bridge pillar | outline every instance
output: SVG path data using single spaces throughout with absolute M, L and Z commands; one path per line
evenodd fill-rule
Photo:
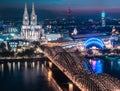
M 69 91 L 73 91 L 73 83 L 69 83 Z
M 44 63 L 45 67 L 47 63 L 46 62 L 45 60 Z
M 52 68 L 52 62 L 49 62 L 49 68 Z

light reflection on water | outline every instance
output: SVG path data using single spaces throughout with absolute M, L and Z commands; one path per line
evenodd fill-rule
M 83 65 L 84 65 L 84 66 L 86 70 L 89 74 L 93 72 L 96 74 L 100 74 L 103 73 L 103 67 L 104 65 L 103 60 L 93 59 L 88 59 L 90 60 L 86 60 Z
M 13 62 L 13 72 L 15 69 L 15 62 Z
M 18 70 L 20 70 L 20 62 L 18 62 Z
M 9 73 L 11 70 L 11 63 L 8 62 L 7 65 L 8 65 Z
M 2 64 L 2 73 L 4 70 L 4 64 Z
M 94 73 L 98 74 L 103 73 L 103 60 L 90 60 L 90 63 L 92 68 L 94 72 Z
M 44 64 L 43 64 L 39 61 L 29 62 L 25 61 L 27 62 L 14 62 L 0 63 L 0 91 L 55 91 L 48 85 L 49 83 L 46 77 L 45 76 L 44 68 L 45 68 Z
M 85 62 L 89 62 L 93 71 L 95 74 L 99 74 L 106 73 L 112 75 L 114 77 L 118 77 L 116 78 L 120 79 L 120 59 L 111 58 L 111 61 L 110 59 L 108 60 L 94 59 L 90 59 L 87 61 L 85 61 L 84 66 L 88 73 L 91 73 L 90 68 L 89 68 L 87 63 Z
M 25 62 L 25 70 L 27 70 L 27 62 Z

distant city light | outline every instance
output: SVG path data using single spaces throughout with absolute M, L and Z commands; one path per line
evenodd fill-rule
M 105 18 L 106 15 L 104 11 L 101 13 L 101 17 L 104 18 Z

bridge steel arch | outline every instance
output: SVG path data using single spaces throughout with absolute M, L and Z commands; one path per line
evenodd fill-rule
M 53 56 L 53 52 L 52 48 L 46 47 L 44 48 L 44 52 L 51 56 L 52 58 Z
M 57 63 L 61 63 L 59 64 L 66 66 L 67 69 L 71 72 L 73 72 L 73 74 L 79 73 L 79 68 L 78 68 L 76 63 L 74 59 L 69 53 L 65 52 L 61 52 L 57 53 L 55 57 L 53 58 L 59 62 Z
M 75 53 L 69 53 L 64 51 L 66 50 L 62 50 L 62 49 L 58 47 L 54 48 L 54 47 L 52 48 L 46 47 L 44 51 L 55 61 L 56 61 L 57 64 L 63 66 L 65 69 L 66 70 L 70 73 L 71 73 L 73 78 L 74 78 L 76 82 L 80 83 L 90 91 L 113 91 L 115 87 L 115 89 L 120 89 L 120 81 L 117 79 L 113 78 L 109 75 L 104 73 L 102 74 L 97 75 L 93 73 L 91 74 L 87 74 L 85 70 L 82 70 L 83 68 L 82 64 L 84 61 L 81 56 Z M 77 62 L 80 58 L 80 62 L 82 63 L 79 63 L 81 67 L 78 67 L 78 62 Z M 55 53 L 58 53 L 54 56 L 52 51 L 54 50 Z M 65 52 L 62 52 L 63 51 Z
M 102 40 L 98 38 L 91 38 L 87 40 L 84 44 L 84 46 L 86 49 L 92 46 L 95 46 L 101 49 L 104 49 L 105 48 L 105 44 L 104 44 L 103 40 Z
M 59 46 L 55 46 L 54 48 L 53 46 L 54 53 L 53 51 L 54 57 L 57 53 L 62 52 L 66 52 L 63 48 Z

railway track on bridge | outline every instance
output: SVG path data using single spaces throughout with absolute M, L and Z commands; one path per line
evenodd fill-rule
M 75 53 L 69 53 L 65 51 L 65 50 L 60 47 L 50 47 L 44 46 L 44 48 L 42 48 L 43 51 L 45 55 L 49 58 L 51 62 L 55 65 L 70 79 L 80 90 L 85 91 L 119 91 L 120 89 L 120 81 L 118 79 L 114 78 L 107 74 L 103 74 L 99 75 L 98 73 L 98 75 L 93 73 L 89 74 L 87 72 L 82 65 L 85 60 L 86 59 L 82 57 Z

